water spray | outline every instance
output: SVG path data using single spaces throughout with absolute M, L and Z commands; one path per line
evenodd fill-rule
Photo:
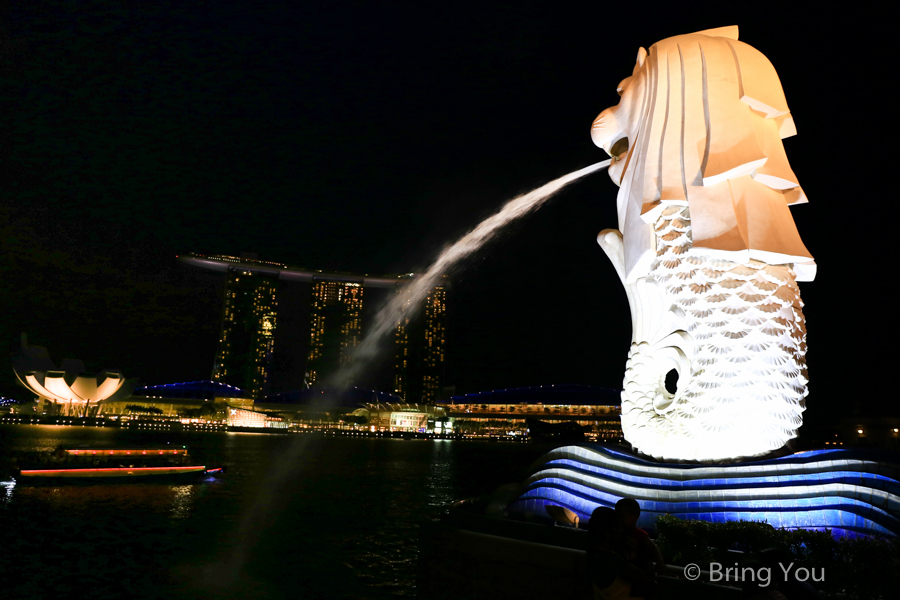
M 499 231 L 509 223 L 536 210 L 565 186 L 593 172 L 607 167 L 612 163 L 609 159 L 570 173 L 509 201 L 497 212 L 484 220 L 468 233 L 442 252 L 425 273 L 412 280 L 376 314 L 374 324 L 362 341 L 352 352 L 350 361 L 335 372 L 327 384 L 340 388 L 349 380 L 355 379 L 377 355 L 379 347 L 386 336 L 392 333 L 404 315 L 407 307 L 417 310 L 429 292 L 438 285 L 441 277 L 461 261 L 493 239 Z
M 328 380 L 328 384 L 342 386 L 349 379 L 358 375 L 376 355 L 380 344 L 386 336 L 392 332 L 404 315 L 408 306 L 415 311 L 445 273 L 494 238 L 499 231 L 509 223 L 538 209 L 549 199 L 567 185 L 589 174 L 609 166 L 612 160 L 605 160 L 565 175 L 508 202 L 497 212 L 484 220 L 456 242 L 444 250 L 424 273 L 411 281 L 377 313 L 374 325 L 353 352 L 350 364 L 341 368 Z M 301 435 L 280 458 L 255 502 L 238 525 L 235 538 L 239 542 L 220 563 L 207 567 L 202 579 L 205 585 L 227 588 L 243 575 L 242 568 L 248 553 L 257 539 L 257 533 L 269 515 L 279 494 L 280 483 L 290 479 L 296 470 L 308 439 Z

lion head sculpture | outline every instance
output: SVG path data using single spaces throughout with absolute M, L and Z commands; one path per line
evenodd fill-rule
M 770 264 L 793 264 L 800 281 L 813 280 L 816 265 L 800 238 L 787 206 L 808 201 L 788 163 L 781 140 L 797 133 L 778 77 L 771 63 L 759 51 L 737 40 L 738 28 L 733 26 L 669 38 L 652 45 L 649 52 L 640 48 L 632 75 L 619 83 L 620 104 L 602 111 L 591 127 L 592 141 L 615 158 L 608 172 L 620 189 L 618 197 L 619 228 L 624 236 L 626 277 L 630 280 L 645 274 L 654 251 L 652 224 L 667 205 L 689 205 L 692 220 L 694 245 L 740 263 L 752 258 Z
M 631 307 L 633 332 L 622 393 L 622 424 L 624 436 L 637 450 L 661 458 L 714 461 L 762 455 L 780 448 L 797 435 L 807 394 L 806 329 L 797 281 L 813 279 L 816 265 L 801 239 L 787 206 L 807 201 L 787 160 L 781 139 L 797 133 L 778 78 L 770 62 L 756 50 L 738 41 L 736 26 L 669 38 L 639 51 L 632 75 L 619 83 L 620 103 L 597 116 L 591 131 L 594 142 L 614 157 L 609 173 L 620 187 L 617 199 L 619 231 L 605 230 L 597 238 L 621 277 Z

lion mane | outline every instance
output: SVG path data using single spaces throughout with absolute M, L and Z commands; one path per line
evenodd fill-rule
M 692 246 L 708 254 L 739 263 L 755 260 L 774 265 L 791 265 L 799 281 L 811 281 L 815 275 L 815 263 L 800 238 L 788 206 L 808 201 L 785 155 L 782 140 L 797 133 L 775 68 L 761 52 L 738 40 L 738 28 L 733 26 L 672 37 L 653 44 L 648 52 L 641 48 L 632 75 L 620 84 L 621 102 L 599 114 L 592 127 L 592 140 L 622 162 L 609 171 L 621 188 L 618 197 L 619 228 L 623 235 L 626 280 L 631 281 L 646 274 L 657 248 L 653 225 L 668 206 L 687 205 L 692 220 Z

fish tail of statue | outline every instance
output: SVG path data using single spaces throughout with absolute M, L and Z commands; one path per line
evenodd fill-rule
M 622 397 L 622 424 L 624 436 L 640 451 L 659 458 L 711 460 L 758 456 L 777 450 L 797 435 L 807 394 L 806 351 L 806 329 L 796 277 L 790 265 L 773 265 L 751 260 L 744 264 L 721 259 L 692 247 L 689 207 L 673 206 L 663 211 L 654 228 L 657 239 L 656 257 L 647 276 L 624 284 L 632 311 L 633 337 L 626 368 Z M 621 235 L 607 229 L 597 239 L 619 272 L 623 268 Z M 677 375 L 677 389 L 669 391 L 665 379 L 674 370 Z

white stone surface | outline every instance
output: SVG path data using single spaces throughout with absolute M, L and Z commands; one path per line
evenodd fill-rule
M 805 324 L 797 281 L 813 280 L 816 265 L 801 239 L 787 206 L 807 201 L 787 160 L 782 139 L 797 133 L 777 75 L 771 63 L 755 49 L 737 40 L 737 26 L 668 38 L 638 52 L 633 74 L 618 85 L 621 103 L 600 113 L 590 132 L 596 145 L 615 155 L 609 173 L 620 188 L 617 200 L 619 231 L 603 230 L 598 238 L 625 286 L 632 312 L 633 334 L 623 393 L 622 421 L 625 437 L 641 452 L 665 459 L 720 460 L 761 455 L 779 448 L 796 435 L 807 394 Z M 676 393 L 666 391 L 665 377 L 673 368 L 679 375 Z

